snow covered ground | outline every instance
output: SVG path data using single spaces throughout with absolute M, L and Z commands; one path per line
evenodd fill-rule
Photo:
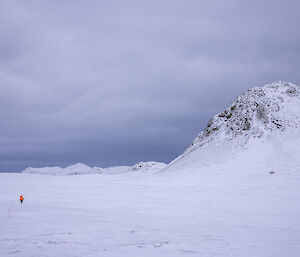
M 114 175 L 50 176 L 31 174 L 14 174 L 4 173 L 0 174 L 0 256 L 103 256 L 120 257 L 161 256 L 165 257 L 188 256 L 246 256 L 265 257 L 300 256 L 300 189 L 300 176 L 290 166 L 290 172 L 270 174 L 266 171 L 261 173 L 247 174 L 236 176 L 235 172 L 224 174 L 218 172 L 193 172 L 172 174 L 168 172 L 150 175 L 129 173 Z M 19 194 L 23 194 L 25 199 L 22 206 L 18 202 Z

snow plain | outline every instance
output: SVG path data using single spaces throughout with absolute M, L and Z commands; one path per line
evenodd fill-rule
M 209 170 L 193 168 L 173 174 L 167 171 L 156 174 L 128 173 L 113 175 L 93 174 L 89 175 L 59 176 L 28 174 L 14 174 L 4 173 L 0 174 L 0 256 L 71 256 L 103 256 L 120 257 L 161 256 L 165 257 L 188 256 L 220 256 L 241 257 L 245 256 L 265 257 L 300 256 L 300 186 L 299 167 L 288 165 L 285 170 L 271 174 L 262 168 L 253 173 L 241 170 L 222 170 L 221 166 L 213 171 Z M 22 207 L 19 203 L 18 198 L 21 193 L 25 199 Z

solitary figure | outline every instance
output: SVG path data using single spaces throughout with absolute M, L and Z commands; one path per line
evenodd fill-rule
M 23 194 L 22 196 L 21 194 L 20 199 L 21 205 L 24 199 Z

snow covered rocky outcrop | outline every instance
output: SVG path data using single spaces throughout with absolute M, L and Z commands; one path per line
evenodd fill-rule
M 96 167 L 92 168 L 86 165 L 81 163 L 77 163 L 77 164 L 72 165 L 65 167 L 67 168 L 57 167 L 47 167 L 37 168 L 29 167 L 22 171 L 22 173 L 31 174 L 36 174 L 55 175 L 70 175 L 89 174 L 95 174 L 99 173 L 99 174 L 103 173 L 103 169 L 98 167 Z
M 289 161 L 293 161 L 295 164 L 299 162 L 296 155 L 300 156 L 299 144 L 300 126 L 300 87 L 290 83 L 280 81 L 268 84 L 262 87 L 255 87 L 248 90 L 240 96 L 236 98 L 230 106 L 224 111 L 214 116 L 208 123 L 205 129 L 201 132 L 197 136 L 183 154 L 170 163 L 167 169 L 174 167 L 180 168 L 199 167 L 211 167 L 221 163 L 226 163 L 223 168 L 227 168 L 239 165 L 242 167 L 248 166 L 253 168 L 253 165 L 260 163 L 260 167 L 272 167 L 289 153 Z
M 130 168 L 130 171 L 137 172 L 156 172 L 162 169 L 168 165 L 166 164 L 161 162 L 149 161 L 147 162 L 140 162 L 136 164 Z
M 284 131 L 291 128 L 300 128 L 300 115 L 299 111 L 300 93 L 299 87 L 290 83 L 280 82 L 282 81 L 268 84 L 263 87 L 254 87 L 235 99 L 231 106 L 223 112 L 216 115 L 209 121 L 207 127 L 195 139 L 186 151 L 187 152 L 191 151 L 209 142 L 214 139 L 220 138 L 229 140 L 239 136 L 243 136 L 248 138 L 253 137 L 262 137 L 270 134 L 274 131 Z

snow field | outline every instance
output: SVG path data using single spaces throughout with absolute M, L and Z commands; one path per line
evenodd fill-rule
M 299 195 L 299 177 L 280 174 L 265 174 L 245 179 L 230 174 L 225 176 L 216 171 L 215 173 L 187 173 L 191 176 L 180 174 L 174 176 L 168 173 L 145 176 L 133 176 L 126 174 L 110 176 L 103 175 L 73 176 L 54 176 L 19 174 L 0 174 L 0 256 L 135 256 L 246 256 L 267 257 L 296 256 L 300 255 L 300 208 L 298 204 Z M 26 197 L 22 206 L 18 203 L 18 198 L 21 193 Z M 8 207 L 11 207 L 11 214 L 8 218 Z

